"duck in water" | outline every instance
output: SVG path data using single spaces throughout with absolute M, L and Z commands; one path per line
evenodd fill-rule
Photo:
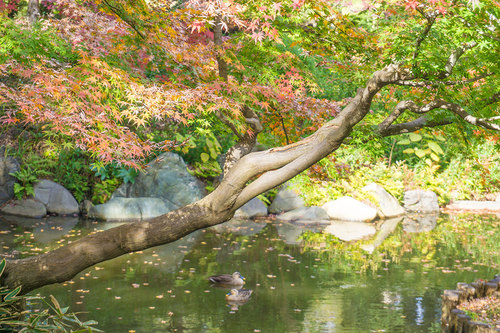
M 235 272 L 232 274 L 226 274 L 210 276 L 209 279 L 211 282 L 219 285 L 236 286 L 241 286 L 245 283 L 245 279 L 239 272 Z

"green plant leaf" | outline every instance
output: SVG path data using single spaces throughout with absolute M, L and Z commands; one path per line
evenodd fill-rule
M 210 158 L 210 156 L 206 153 L 201 153 L 200 157 L 203 162 L 206 163 Z
M 423 150 L 419 149 L 415 149 L 415 154 L 420 158 L 424 157 L 426 154 L 427 153 Z
M 412 148 L 408 148 L 404 150 L 403 149 L 403 153 L 407 154 L 411 154 L 415 153 L 415 150 Z
M 441 161 L 440 160 L 439 156 L 435 155 L 437 154 L 431 153 L 430 155 L 431 159 L 437 162 Z
M 16 297 L 19 293 L 21 289 L 21 286 L 18 286 L 9 293 L 4 297 L 4 301 L 8 301 L 11 300 Z
M 419 134 L 415 133 L 409 133 L 409 137 L 410 141 L 415 142 L 417 142 L 421 140 L 422 138 L 423 137 Z
M 397 144 L 400 145 L 407 145 L 411 143 L 411 141 L 407 139 L 405 139 L 398 141 Z
M 428 141 L 427 143 L 430 149 L 431 149 L 437 154 L 444 154 L 444 152 L 440 146 L 436 142 L 432 141 Z
M 0 276 L 2 275 L 6 265 L 6 261 L 4 257 L 0 263 Z

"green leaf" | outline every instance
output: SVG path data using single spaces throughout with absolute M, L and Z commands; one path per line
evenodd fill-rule
M 8 301 L 16 297 L 19 293 L 21 289 L 21 286 L 19 286 L 14 289 L 8 294 L 4 297 L 4 301 Z
M 411 154 L 415 153 L 415 150 L 412 148 L 408 148 L 404 150 L 403 149 L 403 153 L 407 154 Z
M 0 276 L 2 275 L 6 265 L 6 261 L 4 257 L 0 263 Z
M 435 155 L 437 154 L 431 153 L 430 155 L 431 159 L 437 162 L 439 162 L 440 159 L 439 156 Z
M 444 152 L 440 146 L 436 142 L 432 141 L 428 141 L 428 143 L 427 143 L 430 149 L 431 149 L 437 154 L 444 154 Z
M 410 140 L 406 139 L 405 139 L 398 141 L 397 144 L 400 145 L 406 145 L 411 143 Z
M 419 149 L 415 149 L 415 154 L 420 158 L 424 157 L 426 154 L 427 153 L 423 150 Z
M 203 162 L 206 163 L 210 158 L 210 156 L 206 153 L 201 153 L 200 157 Z
M 423 137 L 419 134 L 413 133 L 409 133 L 409 139 L 413 142 L 417 142 L 421 140 L 422 138 Z

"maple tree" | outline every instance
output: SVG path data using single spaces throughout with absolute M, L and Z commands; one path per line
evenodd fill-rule
M 157 142 L 142 133 L 153 124 L 193 125 L 211 129 L 217 121 L 225 126 L 234 143 L 226 155 L 223 180 L 217 188 L 202 200 L 149 221 L 124 225 L 86 237 L 69 245 L 39 256 L 9 262 L 2 281 L 9 286 L 23 285 L 23 291 L 27 292 L 46 284 L 65 281 L 89 266 L 129 252 L 171 242 L 195 230 L 226 221 L 248 200 L 290 179 L 337 149 L 360 122 L 371 130 L 368 138 L 388 136 L 457 123 L 498 132 L 498 103 L 500 96 L 498 88 L 500 6 L 496 0 L 362 1 L 286 0 L 282 1 L 258 0 L 251 2 L 222 0 L 154 1 L 99 0 L 95 1 L 53 0 L 40 3 L 45 16 L 30 29 L 24 18 L 2 22 L 0 29 L 0 54 L 0 99 L 3 110 L 0 121 L 4 126 L 39 125 L 66 138 L 96 159 L 139 168 L 146 155 L 179 145 L 174 136 Z M 286 145 L 251 153 L 259 133 L 275 134 L 272 142 Z

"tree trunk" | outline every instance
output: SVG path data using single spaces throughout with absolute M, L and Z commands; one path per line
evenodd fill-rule
M 363 119 L 369 111 L 373 96 L 384 86 L 399 77 L 398 66 L 390 65 L 375 73 L 367 83 L 365 88 L 360 89 L 349 105 L 334 119 L 325 124 L 312 135 L 298 142 L 286 146 L 248 154 L 239 159 L 224 177 L 217 189 L 199 201 L 148 221 L 127 224 L 82 238 L 68 245 L 41 255 L 24 259 L 8 261 L 1 283 L 11 288 L 21 285 L 25 293 L 48 284 L 67 281 L 83 270 L 100 262 L 128 253 L 172 242 L 196 230 L 219 224 L 231 218 L 237 209 L 254 197 L 292 178 L 329 154 L 338 148 L 346 137 L 351 133 L 353 126 Z
M 39 4 L 39 0 L 29 0 L 28 5 L 28 10 L 27 12 L 29 20 L 31 25 L 34 25 L 38 20 L 41 15 L 40 10 Z

